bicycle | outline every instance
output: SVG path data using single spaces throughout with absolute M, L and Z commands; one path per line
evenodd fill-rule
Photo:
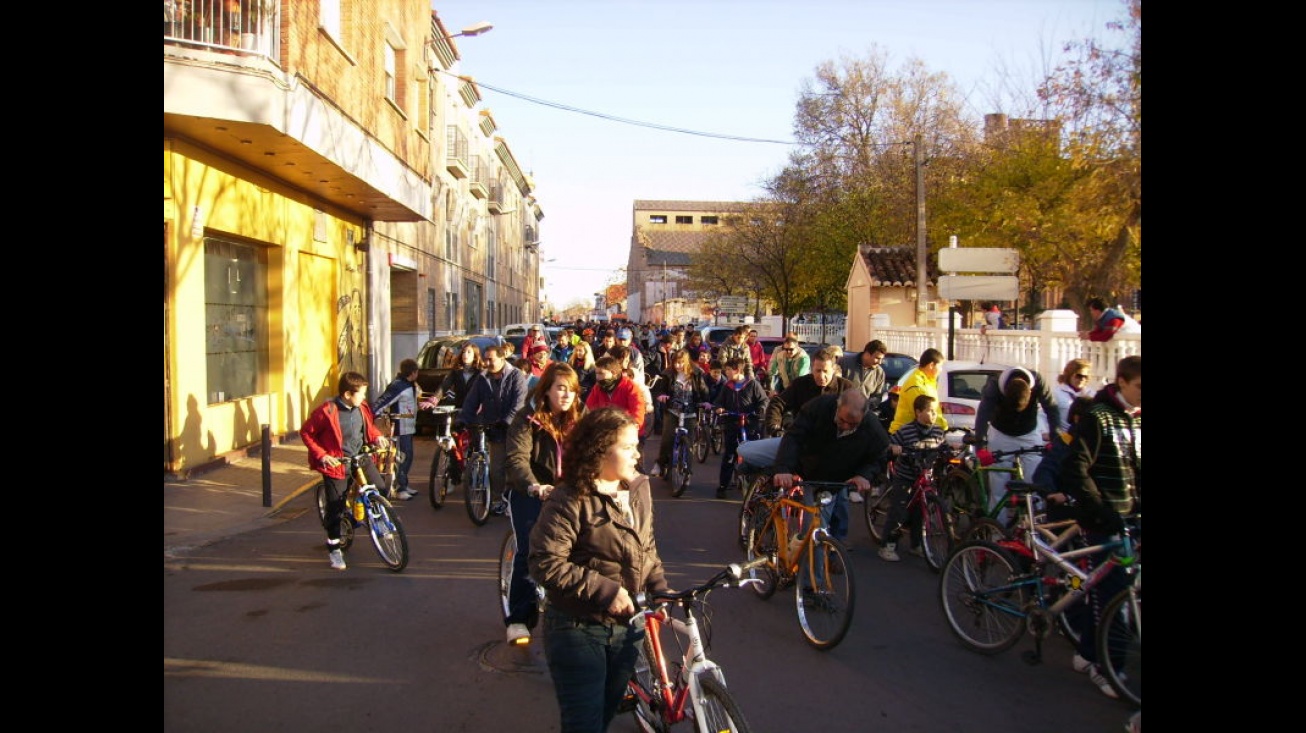
M 710 624 L 710 610 L 705 599 L 716 587 L 742 587 L 759 581 L 743 577 L 750 565 L 731 564 L 704 584 L 676 592 L 656 594 L 651 598 L 645 593 L 637 594 L 635 601 L 638 611 L 631 621 L 632 626 L 642 620 L 645 626 L 645 637 L 622 707 L 631 711 L 639 728 L 647 733 L 666 733 L 673 726 L 691 719 L 698 733 L 747 733 L 751 730 L 738 705 L 727 689 L 722 667 L 706 657 L 710 641 L 710 631 L 705 635 L 701 626 Z M 681 655 L 677 658 L 668 657 L 668 643 L 673 640 Z M 671 610 L 678 607 L 683 611 L 684 620 L 673 617 Z
M 487 522 L 491 512 L 491 493 L 489 457 L 486 441 L 486 433 L 490 426 L 471 423 L 468 427 L 469 433 L 469 450 L 466 461 L 466 488 L 465 507 L 469 517 L 475 526 L 482 526 Z
M 691 413 L 679 411 L 666 407 L 670 414 L 676 417 L 678 422 L 674 432 L 669 466 L 667 472 L 671 486 L 671 496 L 676 497 L 682 496 L 687 489 L 692 476 L 691 452 L 692 448 L 689 438 L 689 431 L 686 427 L 686 419 L 695 417 Z
M 428 484 L 429 499 L 433 509 L 438 510 L 442 508 L 449 492 L 451 484 L 461 483 L 468 440 L 467 430 L 460 431 L 456 437 L 452 432 L 453 414 L 459 409 L 451 404 L 431 408 L 436 417 L 436 450 L 434 454 Z
M 724 431 L 723 418 L 728 418 L 737 421 L 738 433 L 738 441 L 736 445 L 736 455 L 734 461 L 735 465 L 739 465 L 738 448 L 749 442 L 749 429 L 748 422 L 750 417 L 750 413 L 741 413 L 726 411 L 722 409 L 712 411 L 717 417 L 717 427 L 722 430 L 722 441 L 724 441 Z M 730 484 L 741 490 L 745 488 L 736 473 L 732 471 Z
M 385 448 L 366 447 L 357 455 L 343 459 L 349 480 L 344 510 L 340 519 L 340 550 L 347 551 L 352 544 L 356 527 L 366 525 L 374 547 L 382 562 L 392 571 L 401 572 L 409 562 L 409 548 L 403 524 L 377 486 L 368 482 L 363 467 L 363 461 L 377 461 L 378 457 L 391 456 L 398 452 L 392 443 Z M 325 524 L 327 499 L 325 482 L 319 482 L 314 492 L 320 520 Z
M 937 481 L 951 513 L 954 538 L 957 542 L 985 538 L 993 539 L 992 531 L 995 525 L 1002 528 L 1004 535 L 1019 522 L 1014 512 L 1005 526 L 997 520 L 1002 510 L 1010 506 L 1020 509 L 1020 502 L 1014 500 L 991 504 L 990 480 L 993 474 L 1006 473 L 1011 481 L 1024 481 L 1024 473 L 1020 456 L 1027 454 L 1045 454 L 1045 446 L 1037 446 L 1005 451 L 980 452 L 972 428 L 950 428 L 947 432 L 963 432 L 963 448 L 947 458 L 947 466 L 936 466 Z M 1002 460 L 1012 458 L 1012 465 L 998 465 Z
M 781 584 L 794 584 L 797 620 L 807 643 L 820 650 L 828 650 L 839 644 L 850 628 L 855 604 L 855 589 L 852 567 L 841 544 L 830 536 L 821 523 L 820 509 L 834 500 L 831 490 L 837 491 L 846 485 L 842 482 L 805 481 L 798 479 L 789 490 L 781 489 L 767 496 L 754 518 L 747 542 L 747 555 L 750 566 L 763 559 L 749 575 L 761 582 L 751 586 L 761 599 L 769 599 Z M 795 499 L 808 489 L 817 491 L 815 504 L 810 506 Z
M 510 613 L 509 596 L 513 577 L 514 565 L 518 550 L 518 546 L 511 513 L 511 504 L 508 500 L 508 490 L 505 490 L 502 498 L 506 507 L 505 514 L 509 521 L 509 527 L 501 544 L 499 556 L 498 590 L 502 617 L 506 619 Z M 542 615 L 546 605 L 546 594 L 544 588 L 531 579 L 527 576 L 535 590 L 537 618 Z M 521 641 L 528 643 L 529 637 Z
M 715 423 L 715 416 L 710 403 L 703 403 L 697 406 L 694 436 L 692 443 L 694 454 L 700 464 L 704 463 L 713 447 L 713 430 Z M 719 447 L 715 453 L 720 454 Z
M 1035 650 L 1022 656 L 1030 665 L 1041 662 L 1042 642 L 1051 627 L 1051 621 L 1120 566 L 1131 576 L 1128 585 L 1104 604 L 1095 645 L 1100 669 L 1120 697 L 1141 707 L 1141 555 L 1137 554 L 1131 531 L 1127 526 L 1119 540 L 1060 552 L 1050 546 L 1032 526 L 1034 486 L 1024 482 L 1012 482 L 1007 489 L 1020 495 L 1026 506 L 1023 540 L 977 541 L 962 545 L 947 562 L 940 581 L 940 604 L 952 632 L 966 647 L 984 654 L 996 654 L 1013 646 L 1027 629 L 1035 638 Z M 1105 550 L 1108 557 L 1089 569 L 1080 569 L 1078 560 Z M 1051 566 L 1063 575 L 1048 571 Z
M 944 504 L 933 477 L 934 469 L 929 458 L 944 455 L 950 450 L 945 444 L 935 448 L 919 449 L 904 446 L 902 455 L 894 460 L 918 460 L 921 470 L 909 490 L 906 524 L 914 535 L 928 567 L 937 573 L 943 566 L 954 545 L 951 517 Z M 872 538 L 878 546 L 884 543 L 888 529 L 885 525 L 892 501 L 892 491 L 887 488 L 879 496 L 863 502 L 865 521 Z

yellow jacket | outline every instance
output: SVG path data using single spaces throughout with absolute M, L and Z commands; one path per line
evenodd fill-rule
M 888 432 L 892 435 L 902 426 L 915 420 L 914 400 L 920 395 L 927 394 L 938 400 L 937 383 L 936 379 L 927 375 L 918 367 L 913 370 L 902 384 L 898 397 L 898 401 L 894 417 Z M 935 424 L 947 431 L 948 425 L 940 406 Z

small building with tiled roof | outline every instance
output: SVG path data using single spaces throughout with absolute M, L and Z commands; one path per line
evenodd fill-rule
M 878 247 L 862 245 L 853 261 L 846 284 L 848 313 L 845 339 L 846 349 L 860 351 L 861 346 L 874 337 L 872 323 L 878 321 L 881 325 L 904 326 L 916 325 L 917 274 L 916 246 Z M 926 261 L 926 284 L 927 310 L 931 316 L 948 310 L 948 301 L 937 299 L 937 254 L 930 251 Z

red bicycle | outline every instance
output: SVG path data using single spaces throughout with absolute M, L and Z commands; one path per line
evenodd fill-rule
M 916 449 L 904 446 L 902 455 L 894 460 L 915 460 L 922 469 L 910 489 L 906 524 L 915 537 L 927 564 L 931 570 L 938 572 L 946 561 L 953 547 L 952 518 L 935 484 L 934 469 L 939 455 L 952 449 L 945 445 L 936 448 Z M 886 523 L 892 499 L 892 492 L 887 489 L 875 498 L 864 501 L 866 525 L 876 545 L 883 543 L 887 530 Z

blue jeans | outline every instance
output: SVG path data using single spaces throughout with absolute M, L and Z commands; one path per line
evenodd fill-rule
M 395 491 L 409 488 L 409 474 L 414 461 L 413 449 L 414 445 L 414 434 L 396 436 L 398 447 L 404 458 L 397 467 L 396 474 L 396 484 Z
M 574 618 L 550 607 L 544 614 L 546 657 L 555 688 L 561 719 L 561 733 L 604 733 L 613 719 L 633 672 L 640 644 L 645 636 L 643 630 L 620 623 L 610 625 Z
M 833 494 L 833 500 L 828 504 L 822 507 L 820 513 L 822 526 L 828 531 L 831 536 L 842 544 L 846 544 L 849 528 L 848 489 L 846 485 Z M 813 507 L 816 503 L 816 490 L 804 489 L 803 500 L 806 505 Z
M 522 623 L 533 629 L 537 624 L 537 596 L 534 582 L 529 577 L 528 561 L 530 532 L 538 519 L 542 506 L 542 500 L 512 490 L 509 494 L 512 524 L 517 543 L 508 597 L 509 613 L 505 620 L 505 626 L 515 623 Z

